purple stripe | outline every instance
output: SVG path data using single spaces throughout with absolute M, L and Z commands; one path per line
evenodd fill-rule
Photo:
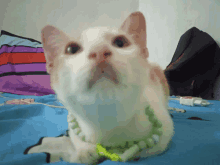
M 18 46 L 14 46 L 10 47 L 5 45 L 6 46 L 2 46 L 0 50 L 0 54 L 5 53 L 13 53 L 26 52 L 33 53 L 31 52 L 36 53 L 42 53 L 44 52 L 43 48 L 34 48 L 30 47 Z
M 0 68 L 0 74 L 6 73 L 9 72 L 26 72 L 30 71 L 28 72 L 41 71 L 46 71 L 46 63 L 34 63 L 32 64 L 14 64 L 16 65 L 11 64 L 1 65 Z
M 14 76 L 9 76 L 1 77 L 0 80 L 0 91 L 3 92 L 16 94 L 25 95 L 30 95 L 41 96 L 51 94 L 55 94 L 50 85 L 50 75 L 30 75 L 20 76 L 16 76 L 12 75 Z

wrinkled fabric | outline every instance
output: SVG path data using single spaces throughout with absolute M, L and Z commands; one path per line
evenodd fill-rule
M 154 157 L 146 158 L 142 158 L 137 161 L 125 162 L 127 163 L 106 160 L 100 164 L 105 165 L 110 165 L 123 164 L 128 165 L 133 164 L 141 165 L 146 164 L 153 165 L 191 165 L 200 164 L 204 165 L 215 164 L 219 164 L 220 162 L 219 150 L 220 146 L 220 101 L 209 100 L 209 102 L 214 103 L 206 107 L 191 107 L 180 105 L 177 100 L 172 100 L 168 103 L 170 107 L 185 109 L 186 113 L 172 113 L 173 117 L 175 132 L 173 139 L 168 150 L 163 154 Z M 57 137 L 64 134 L 68 128 L 67 117 L 68 113 L 66 109 L 58 108 L 54 108 L 39 104 L 35 105 L 8 105 L 0 106 L 0 165 L 18 165 L 22 164 L 41 165 L 47 164 L 48 156 L 46 153 L 30 154 L 25 155 L 24 152 L 27 148 L 39 142 L 42 137 Z M 56 95 L 34 96 L 25 96 L 13 94 L 8 94 L 4 93 L 3 97 L 12 97 L 7 99 L 0 97 L 0 105 L 5 101 L 16 99 L 32 98 L 37 102 L 58 106 L 62 106 L 62 104 L 56 100 Z M 60 162 L 48 164 L 53 164 L 66 165 L 70 163 L 61 160 Z M 76 163 L 72 163 L 71 164 L 76 165 Z

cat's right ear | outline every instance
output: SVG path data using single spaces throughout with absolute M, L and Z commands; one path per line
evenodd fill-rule
M 148 58 L 149 55 L 148 50 L 146 46 L 147 46 L 146 33 L 146 23 L 144 15 L 140 12 L 139 11 L 137 12 L 131 13 L 123 23 L 120 28 L 121 30 L 126 32 L 127 33 L 132 35 L 134 40 L 135 41 L 137 45 L 139 45 L 142 51 L 142 54 L 144 58 Z
M 68 40 L 68 38 L 65 33 L 53 26 L 49 25 L 48 25 L 44 27 L 41 32 L 41 38 L 43 46 L 45 58 L 46 60 L 46 65 L 47 71 L 49 74 L 54 65 L 54 58 L 62 52 L 62 49 L 64 45 L 65 45 Z

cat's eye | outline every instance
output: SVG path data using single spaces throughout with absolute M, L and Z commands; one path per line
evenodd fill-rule
M 67 46 L 65 52 L 66 50 L 66 54 L 73 54 L 77 53 L 80 49 L 80 46 L 79 45 L 75 43 L 72 43 Z
M 123 36 L 120 36 L 116 37 L 113 41 L 113 45 L 117 47 L 121 48 L 129 46 L 129 41 Z

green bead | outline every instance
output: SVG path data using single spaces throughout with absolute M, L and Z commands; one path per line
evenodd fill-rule
M 156 134 L 160 136 L 161 136 L 163 132 L 162 129 L 163 128 L 157 128 L 154 130 L 154 134 Z
M 130 141 L 128 142 L 129 148 L 133 146 L 134 144 L 134 142 L 132 141 Z
M 154 134 L 153 136 L 152 136 L 156 144 L 157 143 L 158 143 L 160 139 L 159 135 Z
M 125 146 L 125 148 L 129 148 L 129 145 L 128 141 L 126 141 Z
M 152 114 L 146 114 L 148 117 L 150 122 L 154 116 L 153 112 Z
M 109 150 L 113 148 L 109 146 L 108 146 L 104 147 L 107 149 L 105 150 Z
M 78 136 L 79 132 L 81 132 L 80 128 L 75 128 L 77 129 L 73 129 L 74 134 L 77 134 Z
M 122 142 L 120 146 L 121 148 L 125 148 L 126 144 L 126 142 Z
M 78 135 L 81 131 L 82 130 L 78 130 L 76 134 Z
M 144 149 L 146 147 L 146 143 L 144 141 L 140 141 L 138 144 L 138 145 L 140 149 Z
M 162 127 L 162 124 L 158 119 L 154 124 L 155 127 L 160 128 Z
M 153 113 L 155 111 L 150 107 L 149 106 L 148 111 L 149 111 Z
M 154 146 L 154 142 L 152 138 L 148 138 L 145 142 L 146 142 L 146 144 L 150 147 Z
M 113 149 L 113 153 L 117 153 L 116 154 L 120 153 L 120 150 L 118 149 Z
M 110 149 L 106 151 L 110 153 L 112 153 L 110 154 L 114 153 L 114 149 Z
M 75 123 L 73 127 L 71 128 L 74 129 L 79 127 L 78 123 Z
M 124 148 L 116 148 L 118 149 L 114 149 L 114 152 L 118 154 L 123 154 L 124 150 Z
M 83 136 L 82 139 L 82 141 L 85 141 L 85 136 Z
M 71 122 L 76 122 L 76 118 L 75 117 L 72 121 L 71 119 Z
M 149 121 L 152 123 L 154 123 L 155 119 L 154 115 L 153 117 L 152 115 L 150 118 L 149 116 Z
M 153 111 L 152 111 L 149 109 L 145 109 L 145 113 L 149 115 L 154 114 Z

